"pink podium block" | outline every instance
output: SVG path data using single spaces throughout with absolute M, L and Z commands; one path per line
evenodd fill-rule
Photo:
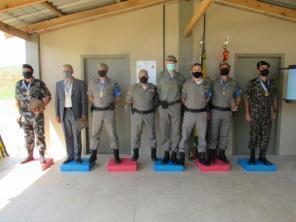
M 213 172 L 230 171 L 231 167 L 231 165 L 229 164 L 227 164 L 218 159 L 216 159 L 214 164 L 213 162 L 212 165 L 208 166 L 206 166 L 202 164 L 198 161 L 196 161 L 196 166 L 199 168 L 201 172 Z
M 121 162 L 120 164 L 116 164 L 114 161 L 114 159 L 110 159 L 107 166 L 108 172 L 133 172 L 137 171 L 138 167 L 138 163 L 135 161 L 133 161 L 129 158 L 121 158 Z

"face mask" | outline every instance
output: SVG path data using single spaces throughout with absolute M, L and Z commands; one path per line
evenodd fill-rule
M 69 71 L 64 71 L 63 73 L 65 77 L 66 78 L 70 78 L 72 75 L 73 74 Z
M 192 76 L 195 78 L 199 78 L 202 77 L 202 72 L 192 72 Z
M 32 71 L 25 71 L 27 72 L 23 72 L 23 77 L 26 79 L 28 79 L 32 77 L 33 73 Z
M 105 70 L 100 70 L 99 69 L 98 74 L 100 77 L 105 77 L 107 73 L 107 71 Z
M 148 82 L 148 78 L 144 76 L 139 79 L 139 80 L 142 84 L 146 84 Z
M 228 75 L 230 71 L 228 68 L 225 68 L 221 69 L 221 70 L 220 74 L 224 76 Z
M 260 73 L 262 76 L 268 76 L 269 74 L 269 70 L 267 69 L 263 69 L 265 70 L 261 70 Z
M 175 69 L 176 65 L 171 63 L 169 63 L 168 65 L 167 63 L 167 67 L 166 65 L 168 72 L 173 72 Z

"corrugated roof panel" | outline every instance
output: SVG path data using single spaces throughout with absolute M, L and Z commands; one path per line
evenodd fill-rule
M 30 24 L 41 21 L 56 17 L 56 14 L 41 4 L 36 4 L 31 6 L 17 9 L 13 10 L 3 13 L 0 14 L 0 16 L 4 14 L 6 16 L 4 17 L 0 17 L 1 21 L 13 26 L 19 26 L 23 25 Z
M 258 0 L 260 1 L 271 4 L 276 5 L 287 8 L 291 9 L 295 9 L 296 11 L 296 0 Z
M 77 1 L 69 0 L 52 0 L 51 2 L 60 9 L 67 14 L 69 14 L 81 11 L 99 7 L 115 3 L 117 1 L 113 0 L 75 0 Z

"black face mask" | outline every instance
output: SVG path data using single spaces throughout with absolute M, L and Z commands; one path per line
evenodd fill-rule
M 195 78 L 199 78 L 202 77 L 202 72 L 192 72 L 192 76 Z
M 221 69 L 221 70 L 220 74 L 224 76 L 227 76 L 229 74 L 230 70 L 228 68 L 225 68 Z
M 264 77 L 269 75 L 269 70 L 267 69 L 262 70 L 260 72 L 261 76 L 265 76 Z
M 22 73 L 24 78 L 27 79 L 31 78 L 33 76 L 33 72 L 31 71 L 27 71 Z
M 98 74 L 100 77 L 105 77 L 107 73 L 107 71 L 105 70 L 100 70 L 99 69 Z
M 148 82 L 148 78 L 144 76 L 139 79 L 139 80 L 142 84 L 146 84 Z

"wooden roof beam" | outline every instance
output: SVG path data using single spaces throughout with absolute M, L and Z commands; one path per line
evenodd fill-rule
M 2 22 L 0 22 L 0 30 L 1 30 L 6 33 L 10 34 L 14 36 L 16 36 L 25 40 L 30 41 L 31 39 L 31 34 L 15 28 L 9 25 Z
M 46 1 L 41 3 L 43 4 L 42 5 L 49 9 L 51 11 L 59 16 L 64 16 L 65 14 L 63 12 L 50 2 Z
M 47 1 L 45 0 L 1 0 L 0 3 L 0 12 L 4 12 L 15 9 L 24 7 L 29 6 L 40 3 Z
M 200 20 L 206 12 L 209 7 L 210 7 L 213 2 L 213 0 L 202 0 L 199 4 L 195 10 L 194 14 L 191 19 L 187 26 L 186 27 L 184 35 L 185 37 L 189 37 L 191 34 L 194 27 Z
M 267 3 L 261 1 L 253 0 L 215 0 L 216 3 L 227 6 L 243 9 L 254 12 L 267 15 L 294 22 L 296 22 L 296 10 L 283 7 Z
M 78 23 L 95 19 L 112 15 L 115 15 L 132 11 L 164 3 L 173 1 L 175 0 L 130 0 L 122 2 L 96 8 L 80 12 L 67 15 L 61 17 L 55 18 L 25 26 L 20 29 L 28 33 L 41 32 L 59 28 L 68 25 Z

